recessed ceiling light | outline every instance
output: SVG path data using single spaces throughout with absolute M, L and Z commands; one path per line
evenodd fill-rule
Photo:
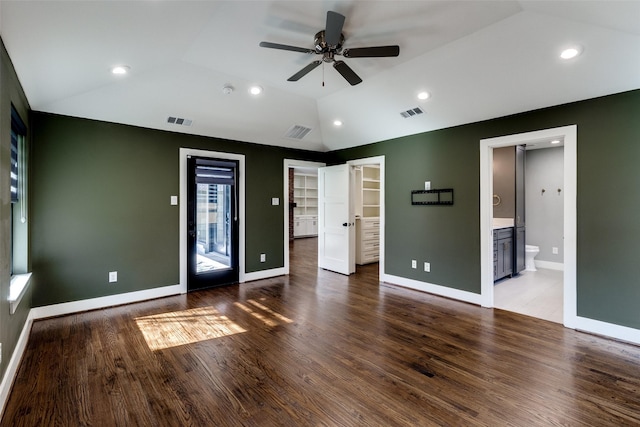
M 333 124 L 338 127 L 343 125 L 343 122 L 340 120 L 334 120 Z
M 260 86 L 251 86 L 249 90 L 250 94 L 254 95 L 258 95 L 262 93 L 263 92 L 263 88 Z
M 565 49 L 561 52 L 560 57 L 563 59 L 571 59 L 576 57 L 582 53 L 582 51 L 580 47 L 571 47 Z
M 558 140 L 553 140 L 549 143 L 554 144 L 558 144 L 562 141 Z
M 425 100 L 429 98 L 430 98 L 430 93 L 429 93 L 425 91 L 418 93 L 417 97 L 421 100 Z
M 125 65 L 118 65 L 120 66 L 116 66 L 111 69 L 112 74 L 117 75 L 124 75 L 128 73 L 130 69 L 130 67 Z

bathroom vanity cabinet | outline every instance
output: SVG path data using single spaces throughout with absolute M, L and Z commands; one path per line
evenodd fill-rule
M 514 256 L 513 245 L 513 227 L 497 228 L 493 232 L 494 262 L 494 282 L 508 276 L 513 276 L 513 260 Z

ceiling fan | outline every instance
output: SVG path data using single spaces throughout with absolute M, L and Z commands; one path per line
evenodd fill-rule
M 332 62 L 335 69 L 352 85 L 357 85 L 363 81 L 344 61 L 334 59 L 336 55 L 341 55 L 346 58 L 387 57 L 397 57 L 399 54 L 399 45 L 352 48 L 342 49 L 345 39 L 342 29 L 345 21 L 345 16 L 333 11 L 327 11 L 326 29 L 319 31 L 315 36 L 315 49 L 305 48 L 262 41 L 259 45 L 261 47 L 291 51 L 312 54 L 322 55 L 322 59 L 314 61 L 290 77 L 287 81 L 297 81 L 324 62 L 328 63 Z

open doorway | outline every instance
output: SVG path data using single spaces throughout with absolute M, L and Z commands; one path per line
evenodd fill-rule
M 353 191 L 354 194 L 359 193 L 359 196 L 353 197 L 353 203 L 360 203 L 360 216 L 364 217 L 366 212 L 368 230 L 362 230 L 362 235 L 368 246 L 361 246 L 364 250 L 362 254 L 361 263 L 366 265 L 377 261 L 380 280 L 384 275 L 384 205 L 385 169 L 384 156 L 378 156 L 354 160 L 346 162 L 361 173 L 366 168 L 365 184 L 361 182 L 359 191 Z M 290 169 L 301 168 L 309 173 L 309 168 L 317 168 L 327 166 L 322 163 L 311 162 L 289 159 L 284 160 L 284 192 L 285 196 L 284 235 L 284 251 L 285 274 L 289 274 L 290 254 L 289 243 L 295 224 L 291 224 L 292 219 L 290 213 L 294 208 L 289 201 L 289 193 L 294 190 L 291 186 L 289 177 Z M 362 190 L 363 184 L 368 189 Z
M 494 289 L 493 188 L 493 152 L 494 148 L 531 144 L 558 139 L 564 142 L 563 173 L 563 239 L 562 250 L 564 255 L 563 286 L 563 307 L 562 322 L 566 327 L 575 328 L 577 315 L 576 304 L 576 251 L 577 219 L 576 214 L 577 174 L 577 126 L 572 126 L 556 128 L 488 139 L 480 141 L 480 199 L 481 277 L 481 287 L 482 305 L 486 307 L 495 307 Z
M 356 266 L 363 266 L 369 264 L 378 263 L 379 278 L 382 279 L 384 272 L 384 190 L 385 184 L 384 177 L 385 173 L 384 156 L 373 157 L 355 160 L 348 162 L 354 169 L 355 182 L 353 192 L 353 202 L 356 226 L 355 258 Z
M 494 246 L 494 307 L 558 323 L 563 323 L 563 203 L 562 190 L 564 185 L 563 170 L 563 142 L 560 138 L 517 146 L 493 148 L 493 224 Z
M 317 226 L 317 168 L 326 166 L 325 163 L 289 159 L 285 159 L 283 180 L 284 186 L 284 274 L 289 274 L 290 254 L 290 241 L 297 237 L 307 237 L 318 234 L 314 230 Z M 309 190 L 307 193 L 307 185 Z

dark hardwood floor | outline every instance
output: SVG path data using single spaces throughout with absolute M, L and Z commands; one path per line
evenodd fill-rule
M 500 310 L 491 310 L 377 282 L 377 264 L 360 268 L 350 277 L 316 269 L 316 239 L 301 239 L 291 246 L 291 275 L 35 322 L 1 425 L 6 426 L 496 426 L 607 426 L 640 425 L 640 348 L 563 328 L 561 325 Z

